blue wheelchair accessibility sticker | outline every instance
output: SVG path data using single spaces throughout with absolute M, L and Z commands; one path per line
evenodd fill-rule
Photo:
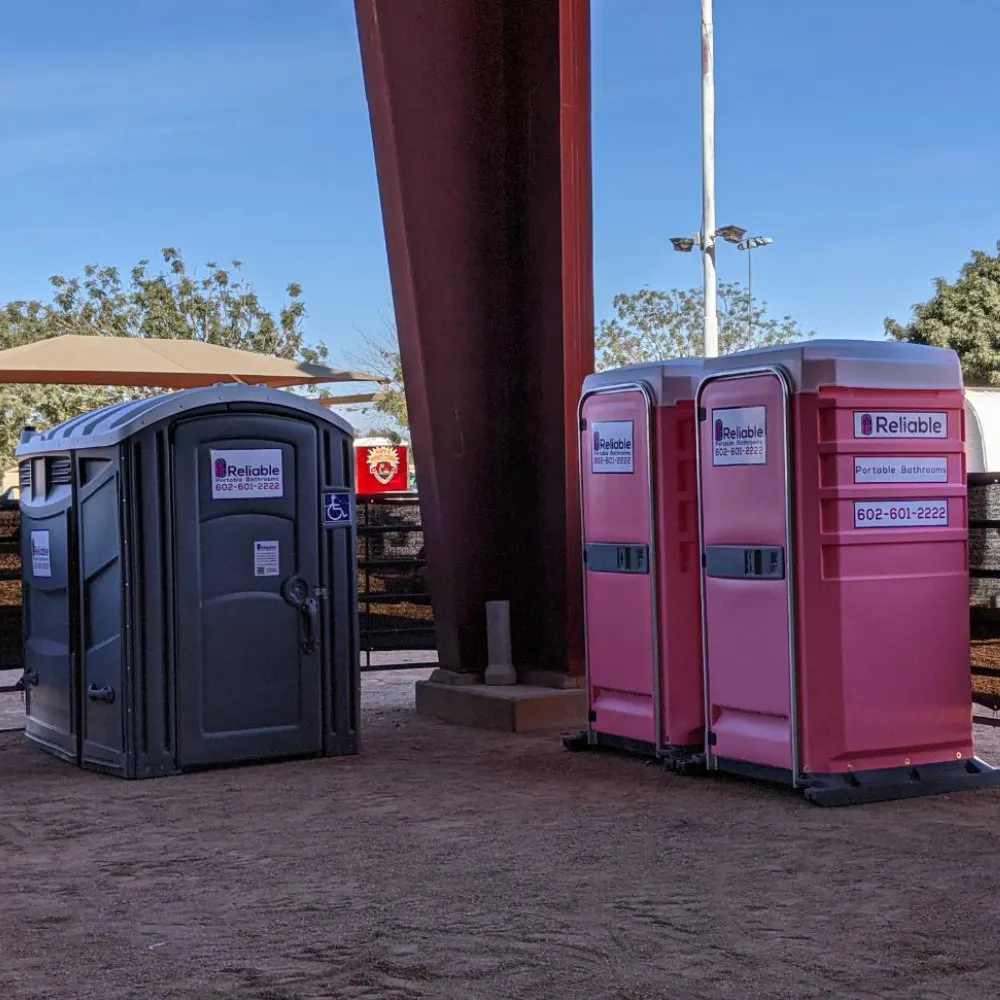
M 323 526 L 350 525 L 354 522 L 352 496 L 350 490 L 327 490 L 322 493 L 323 513 Z

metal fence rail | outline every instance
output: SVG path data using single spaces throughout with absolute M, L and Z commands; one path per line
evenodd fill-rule
M 972 644 L 971 665 L 973 700 L 978 705 L 996 712 L 1000 705 L 1000 476 L 989 474 L 970 474 L 968 478 L 970 609 Z M 981 724 L 1000 725 L 1000 718 L 978 715 L 973 720 Z
M 0 671 L 19 670 L 22 664 L 21 577 L 19 511 L 16 504 L 4 504 L 0 509 Z M 0 678 L 0 692 L 7 690 L 11 687 Z
M 416 493 L 358 497 L 358 539 L 357 543 L 361 669 L 367 671 L 414 668 L 422 663 L 386 655 L 407 652 L 433 652 L 436 648 L 432 604 L 425 574 L 424 542 Z M 20 669 L 23 662 L 19 512 L 16 503 L 0 508 L 0 671 Z M 377 663 L 372 663 L 372 653 L 377 654 Z M 0 688 L 7 686 L 0 678 Z
M 378 495 L 358 498 L 358 544 L 359 612 L 361 647 L 363 657 L 362 670 L 410 669 L 416 664 L 404 661 L 372 664 L 371 653 L 410 651 L 433 651 L 436 647 L 432 604 L 425 571 L 424 542 L 418 498 L 415 493 Z

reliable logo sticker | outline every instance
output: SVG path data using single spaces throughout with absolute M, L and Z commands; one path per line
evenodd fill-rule
M 592 473 L 601 474 L 628 474 L 634 472 L 634 425 L 632 421 L 606 421 L 593 424 L 591 458 Z
M 894 412 L 854 411 L 854 438 L 859 439 L 944 439 L 948 436 L 947 414 L 943 412 Z
M 753 406 L 712 409 L 713 436 L 712 447 L 712 462 L 714 466 L 766 465 L 767 459 L 766 406 Z
M 244 450 L 211 450 L 211 475 L 212 499 L 282 498 L 283 491 L 282 451 L 278 449 L 248 449 Z

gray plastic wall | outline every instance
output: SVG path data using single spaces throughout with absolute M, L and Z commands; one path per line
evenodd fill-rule
M 72 482 L 39 499 L 29 490 L 22 495 L 28 740 L 84 766 L 130 778 L 152 777 L 203 766 L 299 756 L 352 754 L 358 750 L 359 670 L 354 525 L 323 526 L 321 503 L 323 489 L 354 487 L 351 432 L 324 412 L 282 402 L 283 393 L 245 390 L 214 400 L 204 390 L 172 395 L 158 420 L 135 420 L 119 442 L 90 449 L 86 428 L 103 426 L 99 414 L 88 423 L 77 420 L 70 433 L 51 432 L 18 451 L 31 464 L 69 459 Z M 283 500 L 209 501 L 203 475 L 197 490 L 190 478 L 212 440 L 243 447 L 280 445 L 294 450 L 296 472 Z M 266 537 L 282 532 L 282 573 L 274 579 L 246 581 L 247 525 L 257 519 Z M 305 616 L 281 601 L 281 587 L 291 571 L 303 569 L 304 583 L 317 600 L 315 650 L 302 652 Z M 37 577 L 31 564 L 31 531 L 49 531 L 52 577 Z M 233 604 L 245 599 L 248 613 L 240 617 Z

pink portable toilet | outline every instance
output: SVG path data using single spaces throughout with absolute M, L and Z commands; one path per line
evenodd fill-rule
M 1000 783 L 1000 772 L 974 757 L 969 658 L 969 578 L 962 380 L 958 356 L 950 350 L 890 342 L 827 340 L 759 350 L 707 361 L 696 400 L 699 423 L 698 465 L 702 572 L 705 750 L 706 767 L 786 781 L 818 804 L 837 805 L 988 786 Z
M 680 359 L 601 372 L 585 379 L 580 406 L 580 446 L 589 722 L 587 728 L 564 742 L 569 750 L 609 747 L 660 758 L 682 770 L 704 744 L 700 615 L 700 582 L 697 528 L 696 433 L 694 398 L 704 368 L 701 359 Z

